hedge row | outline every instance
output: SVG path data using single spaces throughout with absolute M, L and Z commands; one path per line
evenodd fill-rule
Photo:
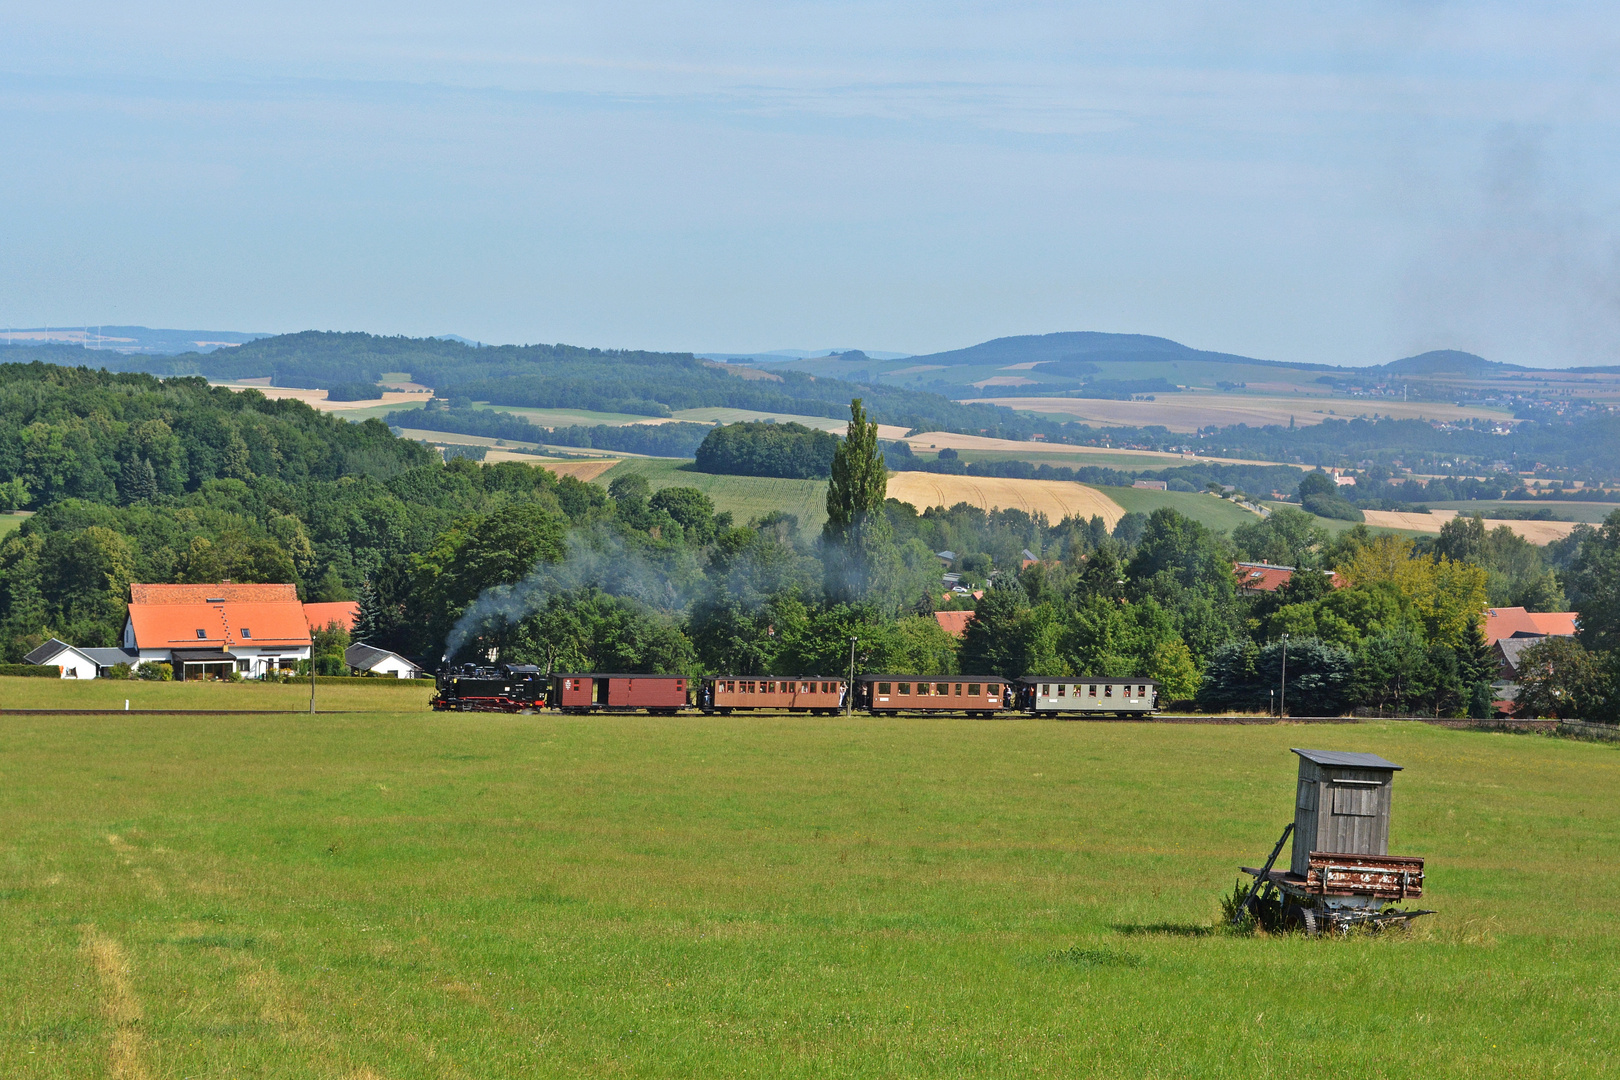
M 57 665 L 25 664 L 0 664 L 0 676 L 36 677 L 45 678 L 61 678 L 61 667 Z

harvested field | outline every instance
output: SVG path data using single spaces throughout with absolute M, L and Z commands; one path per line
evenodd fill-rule
M 620 463 L 618 459 L 604 459 L 585 461 L 565 461 L 529 458 L 531 463 L 547 469 L 560 476 L 570 476 L 583 481 L 592 481 Z M 526 455 L 512 454 L 508 460 L 522 460 Z
M 257 384 L 215 382 L 210 385 L 226 386 L 234 391 L 256 390 L 272 400 L 289 399 L 301 400 L 320 411 L 341 412 L 380 408 L 396 408 L 423 404 L 431 395 L 430 391 L 408 391 L 384 390 L 379 398 L 357 401 L 327 401 L 328 390 L 323 390 L 281 387 Z
M 810 428 L 827 431 L 840 436 L 846 433 L 848 422 L 834 418 L 769 412 L 747 409 L 720 407 L 705 407 L 674 411 L 671 420 L 700 423 L 729 424 L 738 422 L 768 420 L 780 423 L 797 423 Z M 886 440 L 902 439 L 909 429 L 894 425 L 879 425 L 879 437 Z
M 1099 515 L 1112 527 L 1126 513 L 1122 507 L 1097 489 L 1073 482 L 1061 481 L 986 478 L 910 472 L 890 474 L 887 496 L 912 504 L 920 510 L 935 506 L 950 506 L 964 502 L 987 509 L 1019 509 L 1030 513 L 1043 512 L 1053 524 L 1068 516 L 1088 518 Z
M 1047 456 L 1061 454 L 1075 455 L 1081 458 L 1094 457 L 1115 458 L 1115 462 L 1074 461 L 1073 465 L 1104 464 L 1124 469 L 1141 469 L 1164 468 L 1204 463 L 1272 466 L 1286 463 L 1151 451 L 993 438 L 984 436 L 943 432 L 925 432 L 905 439 L 915 452 L 949 448 L 960 450 L 1006 452 Z
M 1368 526 L 1434 533 L 1438 533 L 1443 525 L 1457 515 L 1456 510 L 1434 510 L 1429 513 L 1418 513 L 1368 510 L 1363 512 Z M 1574 522 L 1508 520 L 1485 518 L 1484 525 L 1488 531 L 1500 526 L 1506 526 L 1516 534 L 1536 544 L 1541 545 L 1567 536 L 1576 527 Z
M 1298 425 L 1312 425 L 1331 419 L 1371 416 L 1452 420 L 1470 418 L 1509 419 L 1508 412 L 1439 402 L 1368 401 L 1299 395 L 1270 397 L 1229 394 L 1178 393 L 1163 395 L 1157 401 L 1133 401 L 1037 397 L 964 399 L 970 402 L 997 404 L 1025 411 L 1069 417 L 1094 424 L 1128 426 L 1162 425 L 1176 432 L 1193 432 L 1204 426 L 1246 424 L 1251 426 L 1286 425 L 1291 419 Z

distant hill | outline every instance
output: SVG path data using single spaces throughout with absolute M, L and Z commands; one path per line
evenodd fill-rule
M 77 345 L 99 352 L 103 351 L 131 355 L 172 355 L 191 352 L 206 353 L 224 347 L 238 346 L 271 335 L 230 331 L 159 329 L 137 326 L 92 325 L 71 327 L 9 329 L 0 332 L 0 346 Z
M 1434 350 L 1391 362 L 1372 369 L 1386 372 L 1419 375 L 1459 375 L 1467 377 L 1487 377 L 1505 372 L 1530 370 L 1521 366 L 1487 360 L 1475 354 L 1457 350 Z
M 1271 361 L 1192 348 L 1162 337 L 1098 332 L 1061 332 L 1043 335 L 1028 335 L 999 338 L 970 347 L 910 358 L 920 365 L 954 366 L 961 365 L 986 365 L 1003 366 L 1036 362 L 1076 361 L 1095 362 L 1187 361 L 1320 370 L 1338 370 L 1329 365 Z

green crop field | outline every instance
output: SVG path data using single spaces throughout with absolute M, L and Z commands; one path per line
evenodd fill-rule
M 1122 453 L 1102 448 L 1086 448 L 1082 450 L 1044 450 L 1035 442 L 1031 451 L 962 449 L 957 452 L 964 462 L 987 461 L 1019 461 L 1078 469 L 1087 466 L 1110 468 L 1133 473 L 1149 470 L 1194 466 L 1207 463 L 1198 459 L 1175 454 Z M 914 443 L 913 448 L 917 457 L 931 461 L 937 458 L 937 452 L 918 451 Z
M 1161 507 L 1169 507 L 1215 530 L 1229 532 L 1237 526 L 1259 520 L 1258 516 L 1225 499 L 1201 492 L 1173 492 L 1125 487 L 1099 486 L 1095 489 L 1102 492 L 1126 510 L 1149 514 Z
M 826 519 L 826 481 L 719 475 L 705 473 L 686 468 L 691 462 L 676 459 L 645 458 L 625 460 L 595 480 L 604 486 L 617 477 L 632 472 L 645 474 L 654 490 L 672 486 L 694 487 L 708 494 L 719 511 L 730 511 L 739 525 L 777 509 L 797 515 L 801 528 L 818 530 Z
M 1290 1077 L 1347 1071 L 1374 1077 L 1603 1076 L 1620 1069 L 1620 802 L 1620 746 L 1392 723 L 1308 728 L 1001 721 L 436 715 L 419 710 L 315 717 L 0 717 L 4 775 L 0 790 L 0 1072 L 9 1077 L 122 1077 L 949 1076 Z M 1374 751 L 1397 762 L 1391 850 L 1428 859 L 1427 918 L 1412 933 L 1344 940 L 1232 936 L 1210 925 L 1240 863 L 1261 861 L 1293 810 L 1293 745 Z M 243 688 L 214 686 L 223 707 Z

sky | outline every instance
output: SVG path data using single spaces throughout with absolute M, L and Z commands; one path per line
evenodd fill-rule
M 1602 4 L 1286 3 L 636 3 L 144 3 L 0 1 L 0 322 L 12 326 L 120 324 L 269 332 L 321 329 L 464 336 L 485 341 L 727 351 L 838 347 L 925 353 L 1011 334 L 1098 330 L 1164 335 L 1197 347 L 1283 360 L 1370 364 L 1441 347 L 1529 365 L 1620 362 L 1620 10 Z

